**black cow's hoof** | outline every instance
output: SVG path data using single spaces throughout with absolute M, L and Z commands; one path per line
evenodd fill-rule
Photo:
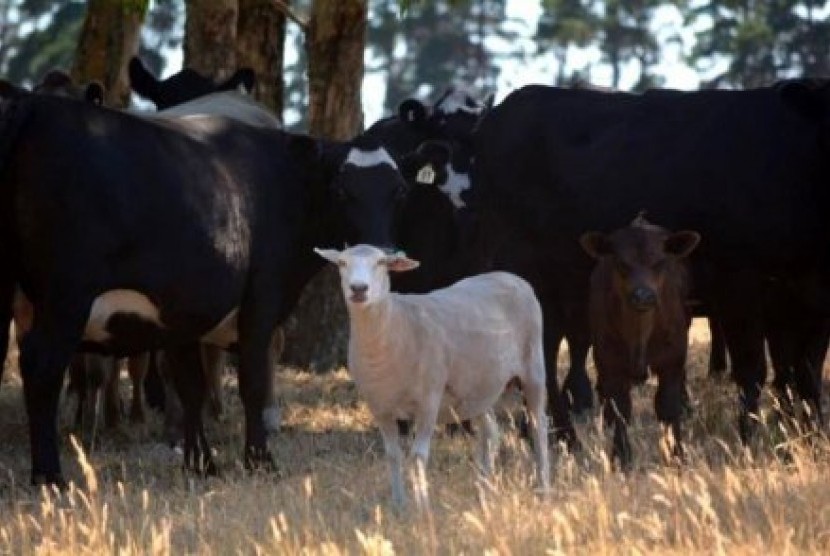
M 270 473 L 278 473 L 279 470 L 276 461 L 268 449 L 256 449 L 250 448 L 245 451 L 244 464 L 247 471 L 260 471 Z
M 551 428 L 550 433 L 550 440 L 553 445 L 563 444 L 568 452 L 572 454 L 580 453 L 583 447 L 575 431 L 571 426 L 566 428 Z
M 45 486 L 50 486 L 55 487 L 62 492 L 68 488 L 68 484 L 60 473 L 36 473 L 32 475 L 31 484 L 36 487 Z

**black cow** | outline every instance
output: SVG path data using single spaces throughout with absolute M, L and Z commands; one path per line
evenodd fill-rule
M 743 437 L 748 436 L 749 414 L 756 412 L 764 375 L 763 318 L 758 312 L 764 282 L 773 278 L 803 285 L 791 303 L 796 315 L 803 315 L 803 308 L 824 316 L 830 308 L 827 285 L 830 277 L 830 175 L 828 143 L 830 96 L 829 83 L 796 80 L 757 90 L 684 92 L 657 90 L 640 95 L 530 86 L 513 93 L 483 119 L 476 140 L 473 186 L 467 200 L 487 221 L 483 264 L 516 272 L 532 282 L 545 310 L 547 361 L 555 361 L 555 348 L 563 336 L 583 353 L 589 344 L 586 306 L 590 265 L 577 240 L 582 232 L 592 229 L 607 231 L 623 226 L 629 215 L 643 210 L 671 229 L 697 229 L 704 239 L 692 260 L 696 296 L 704 301 L 722 325 L 741 393 Z
M 255 72 L 249 68 L 241 68 L 225 81 L 218 83 L 190 68 L 185 68 L 174 75 L 163 80 L 159 80 L 149 72 L 138 57 L 132 57 L 129 63 L 128 72 L 132 89 L 140 96 L 153 102 L 160 111 L 214 92 L 243 89 L 249 93 L 253 91 L 255 84 Z
M 66 367 L 77 347 L 120 355 L 160 348 L 169 349 L 176 384 L 185 408 L 185 466 L 215 471 L 200 419 L 204 387 L 199 352 L 200 341 L 238 347 L 240 389 L 246 414 L 245 461 L 250 466 L 272 462 L 261 417 L 267 384 L 267 352 L 274 327 L 287 316 L 304 284 L 322 265 L 312 246 L 362 242 L 390 245 L 394 207 L 405 191 L 406 183 L 386 152 L 372 143 L 332 143 L 270 129 L 256 128 L 218 117 L 193 117 L 184 122 L 150 122 L 134 116 L 68 99 L 28 94 L 3 83 L 0 89 L 0 254 L 6 262 L 0 275 L 3 310 L 11 306 L 14 285 L 19 284 L 35 308 L 31 331 L 22 339 L 20 361 L 32 448 L 32 478 L 35 483 L 61 483 L 55 420 L 57 402 Z

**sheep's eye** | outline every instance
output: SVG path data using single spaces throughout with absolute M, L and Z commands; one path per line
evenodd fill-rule
M 338 267 L 340 267 L 342 268 L 346 266 L 346 261 L 342 259 L 339 259 L 337 262 Z

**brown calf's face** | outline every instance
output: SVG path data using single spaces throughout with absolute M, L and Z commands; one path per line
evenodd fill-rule
M 589 255 L 601 261 L 607 261 L 613 269 L 613 282 L 615 291 L 630 309 L 642 312 L 649 311 L 657 306 L 668 266 L 674 261 L 688 256 L 699 243 L 700 237 L 698 233 L 690 231 L 684 231 L 669 233 L 657 227 L 648 228 L 629 226 L 607 235 L 599 232 L 588 232 L 580 238 L 581 245 Z

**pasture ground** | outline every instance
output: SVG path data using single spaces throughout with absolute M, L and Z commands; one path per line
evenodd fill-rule
M 67 477 L 80 485 L 58 495 L 28 487 L 28 443 L 20 380 L 11 355 L 0 391 L 0 553 L 140 554 L 319 553 L 563 554 L 712 553 L 749 554 L 830 553 L 830 445 L 824 438 L 808 443 L 767 424 L 752 450 L 741 449 L 735 433 L 736 389 L 728 382 L 713 382 L 704 376 L 709 348 L 700 322 L 695 324 L 689 366 L 694 413 L 689 422 L 688 462 L 682 466 L 664 464 L 660 429 L 652 413 L 652 381 L 635 391 L 635 418 L 630 430 L 636 451 L 635 470 L 627 476 L 611 470 L 606 453 L 609 443 L 594 417 L 578 425 L 584 453 L 555 457 L 552 492 L 544 499 L 534 493 L 530 479 L 531 453 L 507 426 L 504 432 L 497 473 L 488 483 L 476 479 L 472 440 L 436 435 L 428 471 L 430 501 L 424 505 L 412 500 L 405 514 L 390 508 L 387 472 L 380 439 L 345 370 L 321 376 L 285 368 L 279 375 L 285 429 L 270 442 L 281 469 L 279 475 L 248 474 L 241 469 L 242 420 L 234 373 L 225 374 L 225 420 L 210 425 L 208 433 L 224 471 L 222 479 L 194 479 L 182 475 L 180 456 L 161 441 L 161 419 L 153 414 L 144 428 L 126 424 L 104 433 L 99 448 L 86 458 L 74 451 L 69 440 L 71 403 L 63 403 L 63 461 Z

